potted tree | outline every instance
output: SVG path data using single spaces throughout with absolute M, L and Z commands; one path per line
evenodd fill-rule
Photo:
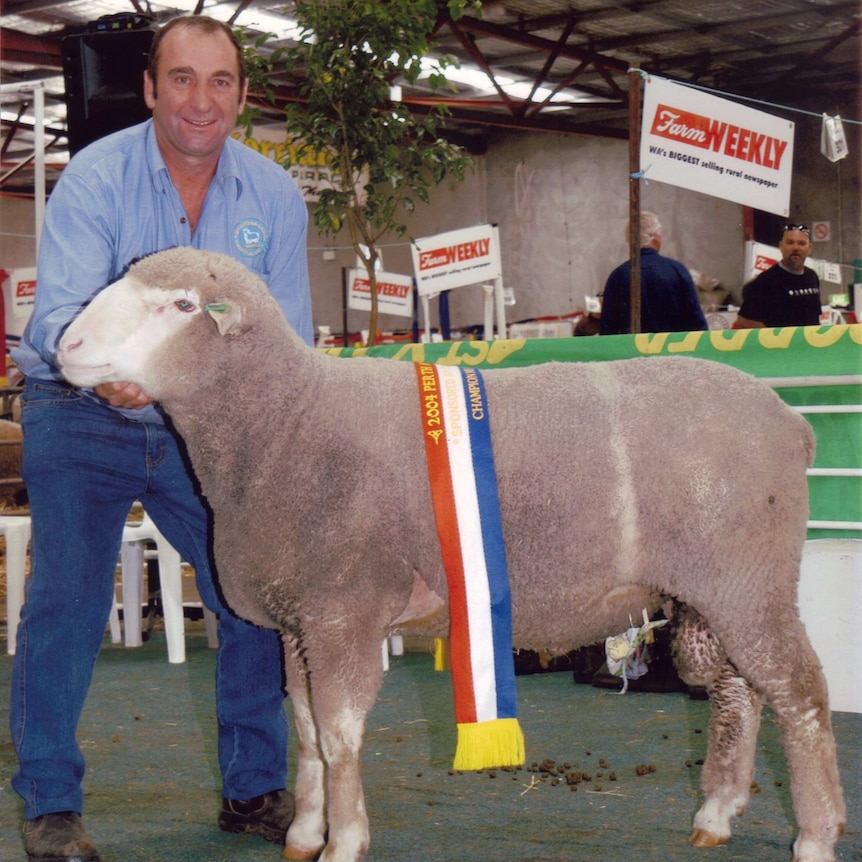
M 425 74 L 432 91 L 451 86 L 444 71 L 453 61 L 445 56 L 428 62 L 429 40 L 437 18 L 436 0 L 295 0 L 289 8 L 301 31 L 297 42 L 272 58 L 272 64 L 283 63 L 288 73 L 298 81 L 299 99 L 286 108 L 286 128 L 298 150 L 308 149 L 324 159 L 333 180 L 330 187 L 319 189 L 312 219 L 322 235 L 334 236 L 345 228 L 370 282 L 369 344 L 375 342 L 378 326 L 376 267 L 381 239 L 387 235 L 404 236 L 407 231 L 407 220 L 418 204 L 429 200 L 431 189 L 449 175 L 461 180 L 473 163 L 469 153 L 440 135 L 447 113 L 444 106 L 433 107 L 425 116 L 415 116 L 397 97 L 398 82 L 414 83 Z M 468 0 L 449 0 L 450 15 L 460 16 Z

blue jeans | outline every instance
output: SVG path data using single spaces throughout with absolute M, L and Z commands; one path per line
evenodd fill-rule
M 132 502 L 139 499 L 169 542 L 195 567 L 198 589 L 204 604 L 219 615 L 219 646 L 216 661 L 218 752 L 225 798 L 248 799 L 286 786 L 287 725 L 284 705 L 282 650 L 279 634 L 240 620 L 225 609 L 214 581 L 210 558 L 210 518 L 173 432 L 162 425 L 131 421 L 63 383 L 29 380 L 23 395 L 23 476 L 28 492 L 33 523 L 31 567 L 18 635 L 11 696 L 11 730 L 20 765 L 12 784 L 25 802 L 25 819 L 63 810 L 82 812 L 84 760 L 76 741 L 76 730 L 110 612 L 123 527 Z

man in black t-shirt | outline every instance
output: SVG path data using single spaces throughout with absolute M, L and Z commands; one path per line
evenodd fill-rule
M 786 224 L 783 229 L 782 237 L 779 243 L 782 259 L 743 287 L 743 301 L 733 328 L 779 327 L 801 325 L 819 325 L 821 308 L 819 279 L 814 271 L 803 264 L 812 250 L 808 228 L 801 224 Z

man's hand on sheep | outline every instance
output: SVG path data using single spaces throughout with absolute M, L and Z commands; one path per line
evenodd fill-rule
M 96 394 L 115 407 L 134 409 L 140 409 L 154 401 L 136 384 L 128 382 L 110 382 L 101 384 L 95 387 Z

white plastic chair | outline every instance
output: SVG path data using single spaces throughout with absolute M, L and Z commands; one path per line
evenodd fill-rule
M 28 545 L 31 535 L 31 518 L 27 516 L 0 516 L 0 535 L 5 536 L 6 548 L 6 585 L 7 653 L 14 656 L 16 649 L 16 639 L 21 610 L 24 600 L 24 588 Z
M 122 587 L 122 602 L 124 610 L 124 638 L 126 647 L 138 647 L 142 645 L 142 630 L 141 611 L 143 604 L 143 578 L 145 561 L 147 557 L 146 544 L 150 540 L 156 544 L 155 554 L 159 564 L 159 580 L 169 663 L 181 663 L 185 661 L 184 623 L 181 556 L 163 536 L 145 510 L 141 523 L 127 523 L 123 532 L 120 558 Z M 216 616 L 204 606 L 203 611 L 209 647 L 217 646 Z M 120 642 L 118 608 L 115 600 L 111 614 L 110 623 L 113 643 Z
M 128 524 L 124 527 L 121 550 L 122 591 L 124 612 L 125 643 L 128 648 L 142 645 L 141 611 L 143 604 L 143 580 L 146 541 L 156 543 L 156 553 L 160 566 L 160 580 L 169 663 L 185 662 L 184 622 L 182 592 L 182 575 L 180 555 L 167 541 L 145 512 L 140 524 Z M 16 649 L 16 637 L 23 603 L 27 553 L 31 532 L 31 518 L 27 516 L 0 516 L 0 534 L 6 539 L 7 653 L 14 656 Z M 209 646 L 218 646 L 216 616 L 204 607 L 204 619 Z M 109 623 L 113 642 L 118 644 L 121 640 L 118 606 L 115 598 L 112 608 Z

